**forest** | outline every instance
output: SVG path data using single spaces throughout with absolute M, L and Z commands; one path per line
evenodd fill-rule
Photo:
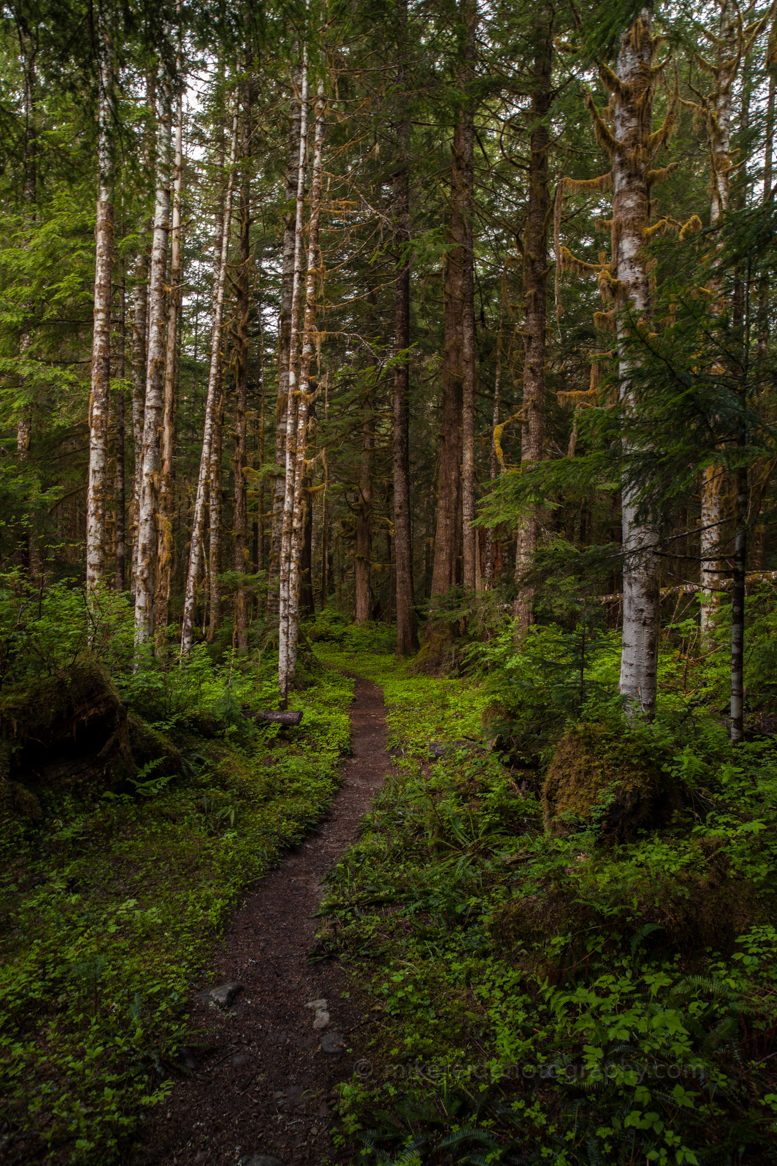
M 777 0 L 608 0 L 5 0 L 0 7 L 0 1163 L 90 1166 L 477 1166 L 765 1165 L 777 1161 L 777 404 L 777 161 L 774 157 Z

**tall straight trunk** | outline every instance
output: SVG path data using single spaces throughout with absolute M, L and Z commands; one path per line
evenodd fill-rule
M 395 312 L 393 401 L 393 505 L 397 643 L 396 652 L 398 656 L 410 655 L 419 649 L 414 597 L 410 491 L 409 434 L 410 267 L 408 251 L 410 242 L 410 175 L 409 146 L 410 124 L 407 106 L 409 98 L 409 83 L 405 61 L 407 49 L 407 0 L 401 0 L 398 11 L 400 21 L 398 43 L 398 87 L 402 104 L 397 133 L 397 169 L 394 180 L 395 241 L 398 252 L 395 279 Z M 321 575 L 325 579 L 326 563 L 325 554 Z
M 547 121 L 552 99 L 553 12 L 546 8 L 538 26 L 534 58 L 527 216 L 524 240 L 524 359 L 523 369 L 521 466 L 526 467 L 543 459 L 546 332 L 547 324 L 548 232 L 550 205 L 548 174 L 549 129 Z M 540 526 L 539 508 L 535 505 L 522 519 L 518 530 L 515 576 L 518 589 L 514 605 L 515 633 L 519 642 L 533 621 L 533 589 L 522 580 L 531 565 L 539 542 Z
M 289 159 L 286 171 L 286 200 L 288 204 L 294 203 L 295 209 L 286 216 L 284 227 L 281 268 L 280 311 L 278 325 L 278 383 L 276 419 L 275 465 L 285 465 L 287 441 L 289 396 L 289 373 L 292 361 L 297 359 L 296 347 L 292 352 L 292 332 L 298 343 L 299 321 L 292 321 L 292 307 L 294 294 L 296 229 L 299 183 L 304 191 L 306 157 L 300 150 L 303 103 L 307 101 L 307 73 L 304 64 L 302 71 L 294 70 L 292 76 L 291 121 L 289 135 Z M 285 476 L 278 475 L 273 481 L 272 492 L 270 552 L 268 567 L 267 613 L 278 617 L 280 609 L 279 583 L 285 494 Z M 296 424 L 292 413 L 291 424 Z M 304 115 L 306 125 L 307 112 L 305 108 Z
M 182 250 L 181 227 L 181 209 L 183 178 L 183 136 L 184 96 L 179 94 L 176 125 L 171 240 L 169 309 L 164 382 L 164 398 L 162 428 L 161 469 L 159 486 L 158 519 L 157 570 L 155 604 L 155 624 L 159 636 L 168 625 L 173 555 L 173 493 L 176 387 L 178 348 L 178 326 L 181 307 Z
M 279 627 L 279 689 L 281 701 L 285 704 L 295 679 L 299 625 L 300 571 L 305 512 L 304 495 L 309 409 L 312 403 L 311 367 L 316 348 L 316 300 L 319 271 L 319 238 L 323 172 L 323 153 L 325 101 L 323 83 L 319 83 L 316 100 L 314 145 L 311 178 L 305 301 L 299 376 L 296 434 L 293 450 L 290 439 L 287 443 L 287 474 L 281 568 L 281 607 Z M 292 362 L 289 381 L 289 394 L 296 388 L 296 373 Z M 287 538 L 287 515 L 290 508 L 290 530 Z M 288 566 L 284 559 L 288 547 Z M 284 576 L 288 580 L 284 589 Z
M 113 200 L 112 189 L 113 173 L 111 143 L 112 49 L 103 11 L 98 16 L 97 45 L 99 80 L 98 119 L 98 190 L 96 216 L 95 278 L 90 408 L 89 413 L 89 462 L 87 500 L 86 550 L 86 586 L 92 588 L 103 579 L 105 551 L 109 412 L 112 275 L 113 237 Z
M 222 471 L 223 455 L 223 429 L 225 402 L 225 395 L 221 383 L 223 375 L 220 369 L 219 386 L 213 428 L 211 463 L 208 496 L 209 520 L 208 572 L 209 592 L 209 615 L 207 639 L 209 643 L 214 642 L 221 618 L 221 595 L 220 578 L 223 529 Z
M 316 613 L 312 579 L 312 573 L 314 546 L 314 495 L 311 491 L 313 480 L 310 470 L 306 468 L 303 482 L 302 503 L 304 510 L 302 522 L 302 535 L 300 552 L 299 585 L 300 594 L 299 607 L 301 614 L 314 618 Z M 313 424 L 315 417 L 315 400 L 311 400 L 309 406 L 308 425 Z
M 458 222 L 456 232 L 460 231 L 462 271 L 461 364 L 462 398 L 461 501 L 462 523 L 462 578 L 465 589 L 476 589 L 477 532 L 472 527 L 475 515 L 475 355 L 474 274 L 474 129 L 473 100 L 467 90 L 473 79 L 477 17 L 477 5 L 465 0 L 461 5 L 461 17 L 466 26 L 466 42 L 458 79 L 459 89 L 465 96 L 454 146 L 454 168 L 459 170 L 452 192 L 457 204 L 453 216 Z
M 282 707 L 286 707 L 289 692 L 294 680 L 296 656 L 291 646 L 291 638 L 295 631 L 293 624 L 292 576 L 291 555 L 296 457 L 296 431 L 298 380 L 297 353 L 298 349 L 302 282 L 305 172 L 307 155 L 308 89 L 307 55 L 304 49 L 300 89 L 296 176 L 294 232 L 293 273 L 289 311 L 288 363 L 286 373 L 287 394 L 284 408 L 279 398 L 279 413 L 285 410 L 285 470 L 278 573 L 279 661 L 278 669 L 279 695 Z M 275 530 L 275 499 L 273 505 L 273 530 Z
M 736 471 L 736 524 L 733 571 L 730 678 L 731 688 L 730 711 L 730 736 L 733 743 L 742 742 L 744 735 L 744 641 L 745 619 L 745 591 L 747 556 L 747 525 L 749 496 L 747 467 L 741 465 Z M 742 448 L 745 444 L 746 438 L 743 434 L 736 443 Z
M 739 63 L 738 11 L 732 0 L 721 0 L 717 58 L 714 67 L 715 84 L 707 114 L 708 133 L 711 159 L 711 193 L 710 222 L 714 227 L 728 211 L 730 199 L 732 90 Z M 721 581 L 720 540 L 723 472 L 719 465 L 706 467 L 701 484 L 700 545 L 700 581 L 703 589 L 700 613 L 701 638 L 708 640 L 719 609 Z
M 464 98 L 457 115 L 451 152 L 451 185 L 444 279 L 444 337 L 442 427 L 437 486 L 437 517 L 431 594 L 433 598 L 443 595 L 451 586 L 462 581 L 462 567 L 466 572 L 465 585 L 474 587 L 474 534 L 469 525 L 474 515 L 474 378 L 473 239 L 472 216 L 474 172 L 474 126 L 471 101 L 465 92 L 471 77 L 471 63 L 474 50 L 475 10 L 467 0 L 462 1 L 461 14 L 465 29 L 463 59 L 458 70 L 457 85 Z
M 649 308 L 649 279 L 642 250 L 643 234 L 650 221 L 650 185 L 648 177 L 652 152 L 645 146 L 651 134 L 654 79 L 652 68 L 655 47 L 649 13 L 646 8 L 621 41 L 616 70 L 619 86 L 613 93 L 613 258 L 618 307 L 640 315 Z M 627 483 L 622 490 L 623 618 L 620 691 L 630 708 L 652 718 L 656 700 L 659 617 L 657 530 L 652 522 L 637 518 L 638 504 L 635 486 Z M 620 399 L 628 413 L 636 409 L 628 348 L 628 325 L 620 311 L 618 316 L 617 335 Z
M 775 92 L 777 80 L 777 62 L 771 61 L 769 71 L 769 85 L 767 101 L 765 134 L 762 202 L 766 207 L 770 203 L 772 195 L 773 171 L 773 142 L 775 126 Z M 764 273 L 759 279 L 758 288 L 758 314 L 757 357 L 760 364 L 768 357 L 769 345 L 769 321 L 770 283 L 768 275 Z
M 136 637 L 140 641 L 150 638 L 153 632 L 154 579 L 157 544 L 156 513 L 158 480 L 160 465 L 160 441 L 164 396 L 166 320 L 166 286 L 171 194 L 172 85 L 165 65 L 160 60 L 158 94 L 157 174 L 149 294 L 147 361 L 137 538 L 135 619 Z
M 234 476 L 235 503 L 234 510 L 234 567 L 237 575 L 246 575 L 248 568 L 247 432 L 248 332 L 251 251 L 250 244 L 250 162 L 251 154 L 250 97 L 247 89 L 244 103 L 242 129 L 242 161 L 239 228 L 240 261 L 236 283 L 236 322 L 234 352 L 235 374 L 235 443 Z M 235 602 L 235 621 L 238 652 L 248 652 L 248 593 L 244 585 L 237 587 Z M 259 318 L 260 329 L 262 321 L 260 305 Z M 262 374 L 262 407 L 264 391 Z M 263 501 L 260 497 L 260 516 Z M 261 422 L 263 427 L 263 407 Z
M 132 382 L 132 427 L 134 462 L 131 501 L 131 522 L 132 546 L 130 580 L 130 590 L 134 596 L 136 589 L 136 574 L 140 501 L 142 473 L 145 397 L 147 362 L 148 280 L 151 260 L 149 252 L 149 241 L 153 228 L 153 219 L 144 222 L 141 229 L 142 245 L 135 264 L 135 286 L 133 318 Z M 146 74 L 146 104 L 149 114 L 149 123 L 156 107 L 156 78 L 152 69 Z M 144 168 L 150 168 L 153 152 L 153 139 L 150 124 L 146 130 L 144 152 Z
M 215 276 L 209 376 L 200 464 L 192 525 L 192 532 L 184 601 L 181 644 L 181 655 L 187 655 L 193 644 L 196 588 L 202 557 L 204 521 L 209 489 L 209 475 L 211 471 L 214 430 L 218 402 L 222 329 L 231 221 L 233 188 L 238 136 L 238 115 L 236 110 L 233 119 L 229 165 L 223 210 L 221 247 Z
M 372 613 L 371 560 L 372 556 L 373 492 L 372 470 L 375 424 L 372 397 L 374 383 L 371 379 L 371 390 L 365 403 L 366 415 L 362 425 L 359 495 L 355 517 L 355 545 L 354 568 L 355 602 L 355 623 L 360 624 L 370 621 Z M 371 287 L 366 296 L 368 310 L 367 329 L 374 335 L 377 295 Z M 369 359 L 369 376 L 373 377 L 377 369 L 377 360 L 372 355 Z
M 31 231 L 36 216 L 37 190 L 37 157 L 38 153 L 36 107 L 37 73 L 36 65 L 38 46 L 19 29 L 20 57 L 23 71 L 24 147 L 22 198 L 24 205 L 24 217 Z M 17 414 L 16 433 L 16 462 L 21 471 L 29 457 L 32 435 L 32 404 L 25 389 L 26 377 L 22 371 L 19 381 L 21 403 Z M 17 564 L 35 574 L 35 566 L 32 561 L 37 546 L 33 522 L 23 520 L 18 524 L 17 547 L 15 558 Z M 29 302 L 25 305 L 25 320 L 19 342 L 19 355 L 22 365 L 32 344 L 31 323 L 33 304 Z M 22 244 L 25 250 L 30 246 L 29 235 Z
M 123 268 L 122 269 L 119 292 L 118 341 L 116 359 L 116 370 L 119 388 L 115 396 L 114 412 L 115 424 L 115 559 L 114 588 L 117 593 L 122 593 L 125 588 L 126 544 L 126 524 L 125 403 L 124 380 L 126 371 L 126 283 Z
M 496 341 L 496 359 L 492 419 L 492 430 L 490 444 L 489 469 L 489 476 L 491 483 L 495 482 L 498 475 L 497 436 L 501 403 L 501 392 L 503 325 L 504 306 L 502 302 L 500 306 L 499 324 Z M 486 531 L 485 549 L 484 590 L 491 590 L 494 585 L 495 574 L 494 565 L 494 527 L 488 527 Z
M 374 444 L 374 421 L 371 400 L 367 401 L 369 415 L 362 425 L 362 441 L 359 488 L 359 499 L 357 505 L 355 520 L 355 547 L 354 570 L 355 596 L 355 623 L 360 624 L 370 621 L 372 613 L 371 563 L 372 553 L 372 523 L 373 501 L 372 464 Z

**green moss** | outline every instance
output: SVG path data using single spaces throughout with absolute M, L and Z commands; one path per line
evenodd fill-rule
M 565 833 L 577 822 L 595 826 L 602 837 L 614 842 L 624 842 L 634 839 L 640 830 L 656 828 L 667 821 L 668 815 L 677 803 L 666 776 L 658 763 L 646 752 L 644 742 L 638 738 L 620 734 L 605 724 L 582 724 L 565 734 L 557 747 L 542 789 L 542 800 L 546 830 L 552 833 Z
M 155 774 L 166 776 L 181 772 L 181 756 L 179 751 L 164 735 L 147 725 L 141 718 L 130 712 L 127 718 L 128 741 L 133 760 L 139 769 L 151 762 L 163 759 L 163 764 L 155 768 Z
M 41 806 L 35 795 L 18 783 L 0 779 L 0 823 L 8 818 L 15 818 L 30 821 L 38 821 L 42 816 Z

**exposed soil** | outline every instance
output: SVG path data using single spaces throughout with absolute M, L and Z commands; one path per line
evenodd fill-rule
M 367 1031 L 365 1007 L 349 997 L 349 981 L 337 961 L 309 962 L 324 877 L 357 837 L 359 824 L 391 764 L 386 748 L 386 718 L 381 689 L 357 677 L 351 719 L 352 756 L 343 763 L 344 782 L 327 816 L 310 836 L 247 895 L 213 958 L 219 976 L 195 993 L 191 1002 L 192 1048 L 179 1052 L 182 1058 L 172 1094 L 140 1131 L 138 1144 L 129 1161 L 132 1166 L 232 1166 L 257 1154 L 279 1159 L 286 1166 L 349 1162 L 350 1153 L 333 1148 L 330 1135 L 334 1085 L 353 1076 Z M 223 1010 L 210 999 L 210 989 L 232 983 L 243 985 L 232 1006 Z M 313 1001 L 326 1002 L 326 1008 L 307 1007 Z

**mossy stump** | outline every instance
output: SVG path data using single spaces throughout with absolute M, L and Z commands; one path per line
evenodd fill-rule
M 667 776 L 639 739 L 617 734 L 611 727 L 601 724 L 582 724 L 565 734 L 557 748 L 542 788 L 542 801 L 546 830 L 551 833 L 565 833 L 579 825 L 594 826 L 603 840 L 618 843 L 632 841 L 639 831 L 659 828 L 666 823 L 677 803 Z
M 155 766 L 154 775 L 170 775 L 181 770 L 180 754 L 165 738 L 128 710 L 105 667 L 93 656 L 83 656 L 67 669 L 60 669 L 7 691 L 0 699 L 0 777 L 7 781 L 11 778 L 36 792 L 49 788 L 62 790 L 87 783 L 115 790 L 126 786 L 146 763 L 162 759 L 162 766 Z M 18 811 L 25 805 L 28 817 L 32 808 L 18 793 L 4 800 Z

